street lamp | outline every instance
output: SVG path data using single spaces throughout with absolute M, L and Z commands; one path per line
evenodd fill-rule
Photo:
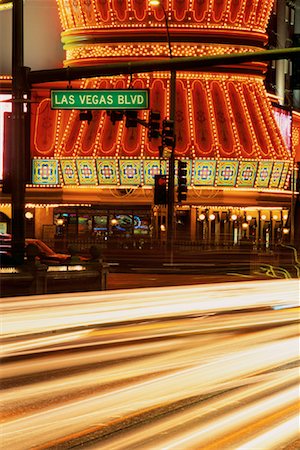
M 173 263 L 173 252 L 174 230 L 174 203 L 175 181 L 175 142 L 169 160 L 168 188 L 167 216 L 167 244 L 170 251 L 170 262 Z M 170 103 L 169 116 L 170 120 L 174 122 L 174 130 L 175 128 L 175 121 L 176 99 L 176 70 L 171 70 L 170 75 Z M 167 35 L 169 51 L 169 55 L 170 59 L 173 57 L 172 52 L 171 42 L 169 28 L 168 16 L 166 11 L 162 3 L 158 0 L 150 0 L 149 4 L 152 6 L 157 6 L 161 8 L 164 15 Z

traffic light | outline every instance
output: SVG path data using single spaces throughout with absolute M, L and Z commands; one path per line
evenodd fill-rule
M 124 111 L 122 110 L 108 110 L 107 113 L 110 118 L 111 121 L 114 126 L 115 124 L 115 123 L 122 120 L 124 115 Z
M 175 135 L 174 122 L 175 121 L 166 119 L 163 121 L 162 132 L 162 146 L 165 147 L 175 148 Z
M 178 197 L 178 202 L 181 203 L 181 202 L 186 200 L 187 198 L 187 162 L 178 160 L 178 192 L 177 190 Z
M 158 147 L 159 151 L 159 157 L 161 158 L 168 159 L 170 158 L 172 153 L 172 149 L 169 147 L 164 146 L 160 146 Z
M 163 205 L 167 204 L 167 176 L 165 175 L 159 174 L 154 176 L 155 177 L 154 198 L 154 204 L 157 205 Z
M 125 118 L 126 116 L 125 127 L 128 128 L 136 128 L 137 126 L 138 111 L 134 110 L 129 110 L 131 111 L 125 111 Z
M 149 116 L 148 131 L 148 137 L 150 141 L 153 137 L 155 139 L 160 137 L 160 130 L 159 132 L 160 126 L 160 112 L 150 110 Z
M 87 121 L 89 125 L 92 120 L 93 116 L 92 117 L 92 112 L 89 110 L 88 110 L 85 112 L 81 111 L 79 114 L 79 120 L 82 121 Z

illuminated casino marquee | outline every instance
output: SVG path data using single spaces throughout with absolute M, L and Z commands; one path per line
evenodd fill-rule
M 176 72 L 176 106 L 175 117 L 176 139 L 175 158 L 188 161 L 190 186 L 199 187 L 266 189 L 289 189 L 289 181 L 293 163 L 289 144 L 285 141 L 275 120 L 272 107 L 264 84 L 265 62 L 252 62 L 206 72 Z M 51 98 L 43 98 L 33 91 L 32 115 L 34 119 L 32 138 L 33 180 L 36 185 L 51 185 L 54 179 L 60 185 L 119 186 L 153 186 L 153 175 L 149 176 L 152 162 L 158 165 L 160 138 L 149 141 L 145 127 L 127 128 L 124 120 L 113 123 L 105 110 L 93 110 L 91 123 L 80 121 L 80 110 L 75 108 L 67 110 L 51 109 Z M 150 58 L 170 58 L 170 51 L 166 37 L 166 23 L 163 9 L 151 7 L 148 2 L 135 0 L 112 2 L 57 0 L 63 31 L 61 37 L 66 50 L 65 67 L 135 61 L 146 61 Z M 167 13 L 171 42 L 172 56 L 198 56 L 260 51 L 267 43 L 266 29 L 274 2 L 269 0 L 252 1 L 244 0 L 234 2 L 230 0 L 194 2 L 175 0 L 166 0 L 163 4 Z M 170 73 L 166 72 L 148 73 L 72 81 L 72 90 L 149 90 L 149 109 L 160 112 L 161 118 L 169 117 L 170 110 Z M 149 111 L 139 110 L 138 119 L 149 121 Z M 51 182 L 47 181 L 47 164 L 53 165 L 49 170 Z M 59 89 L 66 89 L 66 85 L 60 84 Z

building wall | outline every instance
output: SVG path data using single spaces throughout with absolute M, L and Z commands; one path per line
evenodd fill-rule
M 64 52 L 60 39 L 61 27 L 55 0 L 26 0 L 24 3 L 24 65 L 29 67 L 33 70 L 38 70 L 62 67 L 62 62 L 64 58 Z M 12 9 L 0 11 L 0 40 L 1 44 L 0 61 L 0 75 L 6 75 L 11 74 L 12 50 Z

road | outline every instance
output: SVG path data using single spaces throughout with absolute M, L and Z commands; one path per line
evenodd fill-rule
M 2 449 L 11 450 L 76 448 L 123 449 L 217 449 L 285 449 L 296 441 L 299 431 L 299 280 L 276 280 L 209 285 L 112 291 L 83 294 L 7 298 L 2 300 Z

